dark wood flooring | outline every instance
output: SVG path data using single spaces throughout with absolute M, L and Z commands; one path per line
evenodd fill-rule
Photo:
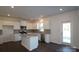
M 39 45 L 37 49 L 35 49 L 32 51 L 30 52 L 78 52 L 79 50 L 79 49 L 75 49 L 69 46 L 65 45 L 61 45 L 53 43 L 45 44 L 47 43 L 39 43 Z M 0 52 L 29 52 L 26 48 L 21 45 L 21 42 L 6 42 L 8 43 L 1 44 L 0 47 Z

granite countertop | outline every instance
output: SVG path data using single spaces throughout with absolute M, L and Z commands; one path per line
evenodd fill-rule
M 22 34 L 22 36 L 38 36 L 39 33 L 29 33 L 27 34 Z
M 28 36 L 38 36 L 39 33 L 27 33 L 29 34 L 25 34 Z

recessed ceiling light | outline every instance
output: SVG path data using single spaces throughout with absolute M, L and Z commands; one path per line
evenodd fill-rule
M 11 6 L 11 8 L 14 8 L 14 6 Z
M 10 16 L 10 14 L 7 15 Z
M 63 9 L 61 8 L 58 10 L 63 11 Z

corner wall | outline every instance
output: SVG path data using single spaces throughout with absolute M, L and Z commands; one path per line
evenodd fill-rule
M 62 44 L 62 23 L 65 22 L 71 22 L 71 37 L 72 35 L 71 40 L 71 46 L 79 48 L 79 10 L 74 10 L 76 11 L 67 12 L 60 14 L 50 17 L 49 16 L 50 27 L 51 31 L 51 35 L 50 39 L 51 37 L 50 41 L 58 44 Z

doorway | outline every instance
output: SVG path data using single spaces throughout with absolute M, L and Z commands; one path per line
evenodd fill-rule
M 13 34 L 13 26 L 11 25 L 3 25 L 3 33 L 4 35 Z
M 67 23 L 63 23 L 63 43 L 66 44 L 70 44 L 71 42 L 71 23 L 69 22 L 65 22 Z
M 12 29 L 15 28 L 11 25 L 3 25 L 3 40 L 4 42 L 13 41 L 14 39 L 14 35 L 13 34 L 14 30 Z

